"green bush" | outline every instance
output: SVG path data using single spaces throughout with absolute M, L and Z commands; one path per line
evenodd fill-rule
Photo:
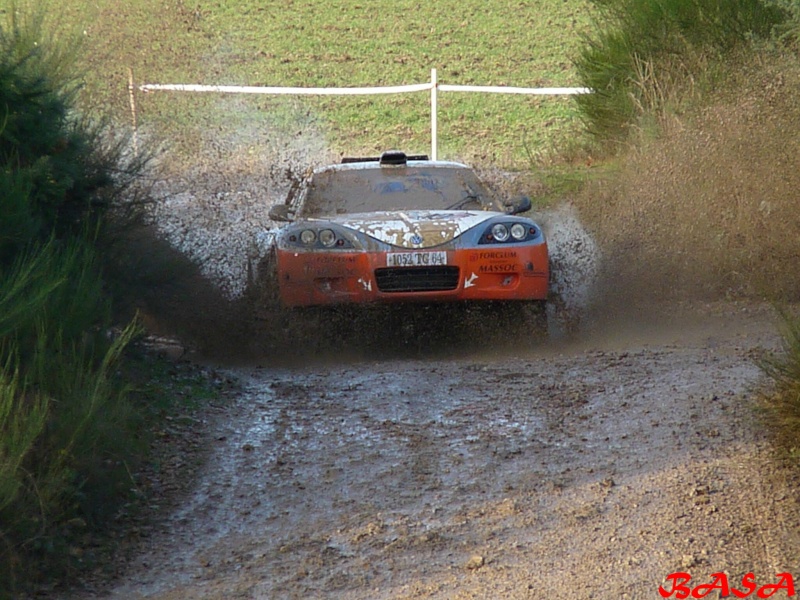
M 576 100 L 588 130 L 601 140 L 622 141 L 642 118 L 660 113 L 670 105 L 679 104 L 683 96 L 690 95 L 699 87 L 712 85 L 716 66 L 722 64 L 757 39 L 767 39 L 775 26 L 786 21 L 788 12 L 774 4 L 765 4 L 759 0 L 595 0 L 599 16 L 595 34 L 588 39 L 576 62 L 581 84 L 594 90 L 593 94 L 577 96 Z
M 45 426 L 48 406 L 48 400 L 37 395 L 20 383 L 20 376 L 18 366 L 13 360 L 13 356 L 8 356 L 8 362 L 0 371 L 0 515 L 8 508 L 15 505 L 27 483 L 23 464 Z M 13 346 L 8 352 L 13 355 Z
M 125 398 L 124 385 L 113 376 L 122 351 L 136 333 L 136 325 L 131 325 L 113 340 L 107 334 L 109 303 L 102 289 L 102 282 L 94 251 L 81 239 L 65 243 L 54 241 L 33 248 L 0 276 L 0 392 L 0 537 L 0 565 L 17 566 L 28 574 L 60 574 L 68 565 L 64 524 L 75 519 L 92 524 L 101 522 L 126 495 L 130 484 L 127 467 L 138 452 L 136 437 L 137 420 Z M 0 581 L 15 581 L 17 568 L 0 576 Z
M 800 50 L 800 0 L 772 0 L 774 5 L 784 10 L 789 16 L 785 21 L 776 27 L 776 36 L 781 42 L 786 43 L 796 51 Z
M 124 382 L 115 374 L 124 349 L 139 330 L 134 323 L 111 337 L 111 305 L 98 240 L 108 239 L 109 223 L 118 224 L 130 206 L 124 198 L 144 163 L 138 158 L 127 158 L 124 140 L 110 141 L 104 124 L 83 117 L 74 110 L 76 79 L 68 70 L 75 47 L 57 44 L 45 29 L 44 13 L 13 4 L 0 14 L 6 19 L 0 23 L 0 190 L 0 370 L 0 598 L 44 577 L 58 578 L 72 569 L 70 546 L 76 543 L 75 523 L 99 527 L 129 495 L 131 471 L 140 452 L 139 420 L 127 400 Z
M 74 110 L 79 79 L 70 69 L 80 45 L 48 30 L 45 15 L 40 8 L 25 9 L 12 2 L 4 12 L 5 22 L 0 24 L 0 184 L 5 193 L 0 196 L 0 214 L 5 215 L 0 225 L 0 263 L 6 263 L 31 240 L 44 241 L 54 234 L 58 237 L 96 235 L 104 217 L 112 210 L 123 207 L 122 196 L 141 173 L 147 158 L 126 153 L 127 139 L 111 140 L 107 123 L 80 115 Z

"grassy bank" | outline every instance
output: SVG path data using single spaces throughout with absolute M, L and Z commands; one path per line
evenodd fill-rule
M 572 61 L 589 26 L 589 6 L 585 0 L 540 0 L 522 3 L 443 0 L 432 4 L 405 0 L 383 6 L 347 0 L 325 3 L 302 1 L 267 6 L 255 1 L 183 3 L 148 0 L 122 6 L 110 0 L 73 3 L 67 11 L 69 20 L 85 32 L 86 101 L 111 106 L 122 123 L 130 123 L 127 93 L 127 68 L 132 68 L 138 82 L 337 87 L 411 84 L 429 81 L 431 68 L 437 68 L 442 83 L 524 86 L 570 86 L 578 84 Z M 255 145 L 272 135 L 291 135 L 300 122 L 310 119 L 336 152 L 359 154 L 394 147 L 426 152 L 430 146 L 430 109 L 428 93 L 375 97 L 302 98 L 191 96 L 161 93 L 138 97 L 141 128 L 166 137 L 186 151 L 214 142 L 213 135 L 240 136 L 242 143 Z M 580 126 L 574 103 L 570 98 L 444 94 L 440 95 L 440 155 L 521 167 L 571 143 Z
M 799 149 L 795 133 L 800 123 L 800 103 L 793 91 L 800 82 L 797 1 L 759 2 L 752 0 L 701 3 L 685 0 L 605 1 L 603 26 L 582 52 L 578 67 L 583 84 L 602 91 L 578 101 L 593 137 L 604 144 L 612 168 L 607 176 L 589 181 L 576 200 L 604 250 L 604 264 L 597 302 L 615 305 L 637 299 L 726 299 L 767 300 L 784 307 L 800 301 L 800 275 L 795 267 L 800 250 L 800 216 L 796 201 L 800 177 L 795 165 Z M 796 311 L 784 310 L 784 350 L 761 362 L 766 381 L 757 394 L 765 427 L 774 434 L 775 444 L 797 462 L 800 431 L 800 349 Z
M 5 107 L 0 137 L 0 298 L 0 597 L 13 597 L 31 583 L 66 575 L 82 560 L 83 536 L 107 523 L 130 490 L 130 471 L 142 455 L 140 421 L 127 399 L 124 380 L 118 374 L 124 350 L 139 331 L 135 322 L 124 326 L 111 336 L 112 304 L 102 258 L 106 227 L 127 197 L 126 188 L 136 177 L 142 163 L 125 158 L 124 145 L 109 140 L 105 128 L 73 111 L 78 82 L 69 67 L 78 47 L 65 41 L 52 43 L 49 15 L 34 7 L 10 4 L 0 18 L 0 106 Z

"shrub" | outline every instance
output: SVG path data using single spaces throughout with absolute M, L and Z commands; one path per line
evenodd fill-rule
M 800 273 L 796 268 L 800 244 L 796 191 L 800 185 L 800 172 L 795 166 L 800 144 L 796 132 L 800 124 L 800 99 L 790 91 L 800 84 L 800 69 L 795 58 L 761 48 L 750 56 L 699 106 L 687 109 L 679 118 L 661 122 L 657 138 L 639 139 L 617 158 L 612 176 L 589 183 L 578 199 L 582 215 L 593 223 L 593 232 L 603 249 L 603 268 L 611 285 L 608 294 L 622 289 L 627 297 L 684 299 L 761 298 L 782 302 L 800 300 Z
M 782 42 L 786 43 L 797 51 L 800 47 L 800 1 L 796 0 L 772 0 L 772 4 L 784 10 L 789 17 L 775 28 L 776 37 Z
M 21 385 L 18 365 L 13 361 L 14 347 L 9 350 L 8 362 L 0 370 L 0 514 L 10 506 L 14 506 L 26 484 L 25 472 L 22 467 L 36 440 L 44 429 L 49 401 Z
M 713 82 L 715 66 L 751 44 L 752 40 L 768 38 L 774 26 L 787 20 L 787 11 L 773 4 L 767 5 L 760 0 L 595 0 L 599 14 L 596 33 L 588 39 L 576 62 L 578 72 L 582 85 L 593 89 L 595 93 L 576 97 L 576 101 L 589 131 L 602 140 L 622 141 L 643 116 L 661 113 L 667 106 L 679 104 L 682 98 Z
M 0 262 L 8 262 L 32 240 L 44 241 L 53 235 L 59 238 L 78 235 L 94 237 L 108 212 L 131 204 L 121 202 L 123 195 L 141 173 L 148 157 L 126 153 L 127 139 L 112 140 L 104 120 L 94 121 L 77 113 L 74 108 L 79 79 L 70 68 L 80 46 L 69 39 L 60 39 L 47 30 L 47 21 L 42 9 L 24 9 L 12 2 L 5 12 L 6 21 L 0 25 L 0 183 L 7 192 L 0 196 L 0 211 L 4 216 L 0 226 Z
M 76 82 L 68 67 L 75 47 L 55 44 L 45 30 L 44 13 L 12 4 L 0 25 L 0 212 L 0 369 L 0 597 L 13 592 L 22 580 L 32 582 L 41 577 L 59 578 L 71 568 L 69 545 L 75 543 L 74 524 L 100 525 L 129 494 L 131 469 L 139 453 L 138 420 L 126 399 L 124 385 L 115 374 L 123 350 L 139 329 L 133 323 L 114 338 L 110 337 L 111 302 L 96 246 L 110 223 L 120 223 L 130 205 L 123 200 L 144 163 L 125 154 L 125 140 L 109 140 L 104 124 L 80 116 L 74 109 Z
M 64 524 L 75 519 L 91 524 L 100 523 L 126 494 L 130 484 L 120 487 L 121 478 L 129 479 L 125 462 L 131 465 L 137 422 L 125 398 L 123 385 L 112 376 L 121 352 L 136 333 L 136 325 L 130 325 L 114 340 L 108 339 L 106 325 L 109 307 L 93 250 L 81 239 L 66 243 L 51 241 L 28 251 L 0 276 L 0 445 L 0 566 L 10 569 L 0 580 L 11 583 L 20 572 L 33 579 L 46 573 L 58 576 L 68 565 Z

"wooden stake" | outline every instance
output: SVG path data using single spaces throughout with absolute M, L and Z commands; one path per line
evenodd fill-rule
M 129 99 L 132 117 L 133 137 L 133 145 L 136 156 L 139 156 L 138 137 L 138 131 L 136 107 L 134 89 L 134 81 L 132 69 L 128 68 L 129 80 L 128 86 L 129 94 Z

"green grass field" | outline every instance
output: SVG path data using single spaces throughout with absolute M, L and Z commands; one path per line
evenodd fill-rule
M 178 83 L 326 87 L 394 85 L 428 82 L 431 68 L 437 68 L 440 83 L 537 87 L 579 86 L 572 61 L 590 24 L 588 0 L 461 0 L 373 2 L 358 0 L 264 2 L 259 0 L 181 2 L 154 0 L 120 3 L 113 0 L 70 0 L 61 21 L 74 26 L 84 38 L 85 105 L 107 109 L 122 123 L 130 123 L 126 73 L 132 68 L 136 83 Z M 394 147 L 424 153 L 430 149 L 430 94 L 357 97 L 320 97 L 224 96 L 160 92 L 137 96 L 138 120 L 143 130 L 171 139 L 175 147 L 193 151 L 216 136 L 256 144 L 265 138 L 296 133 L 295 129 L 313 127 L 336 153 L 356 154 Z M 439 156 L 519 168 L 550 158 L 572 143 L 581 127 L 572 98 L 450 93 L 439 94 Z

